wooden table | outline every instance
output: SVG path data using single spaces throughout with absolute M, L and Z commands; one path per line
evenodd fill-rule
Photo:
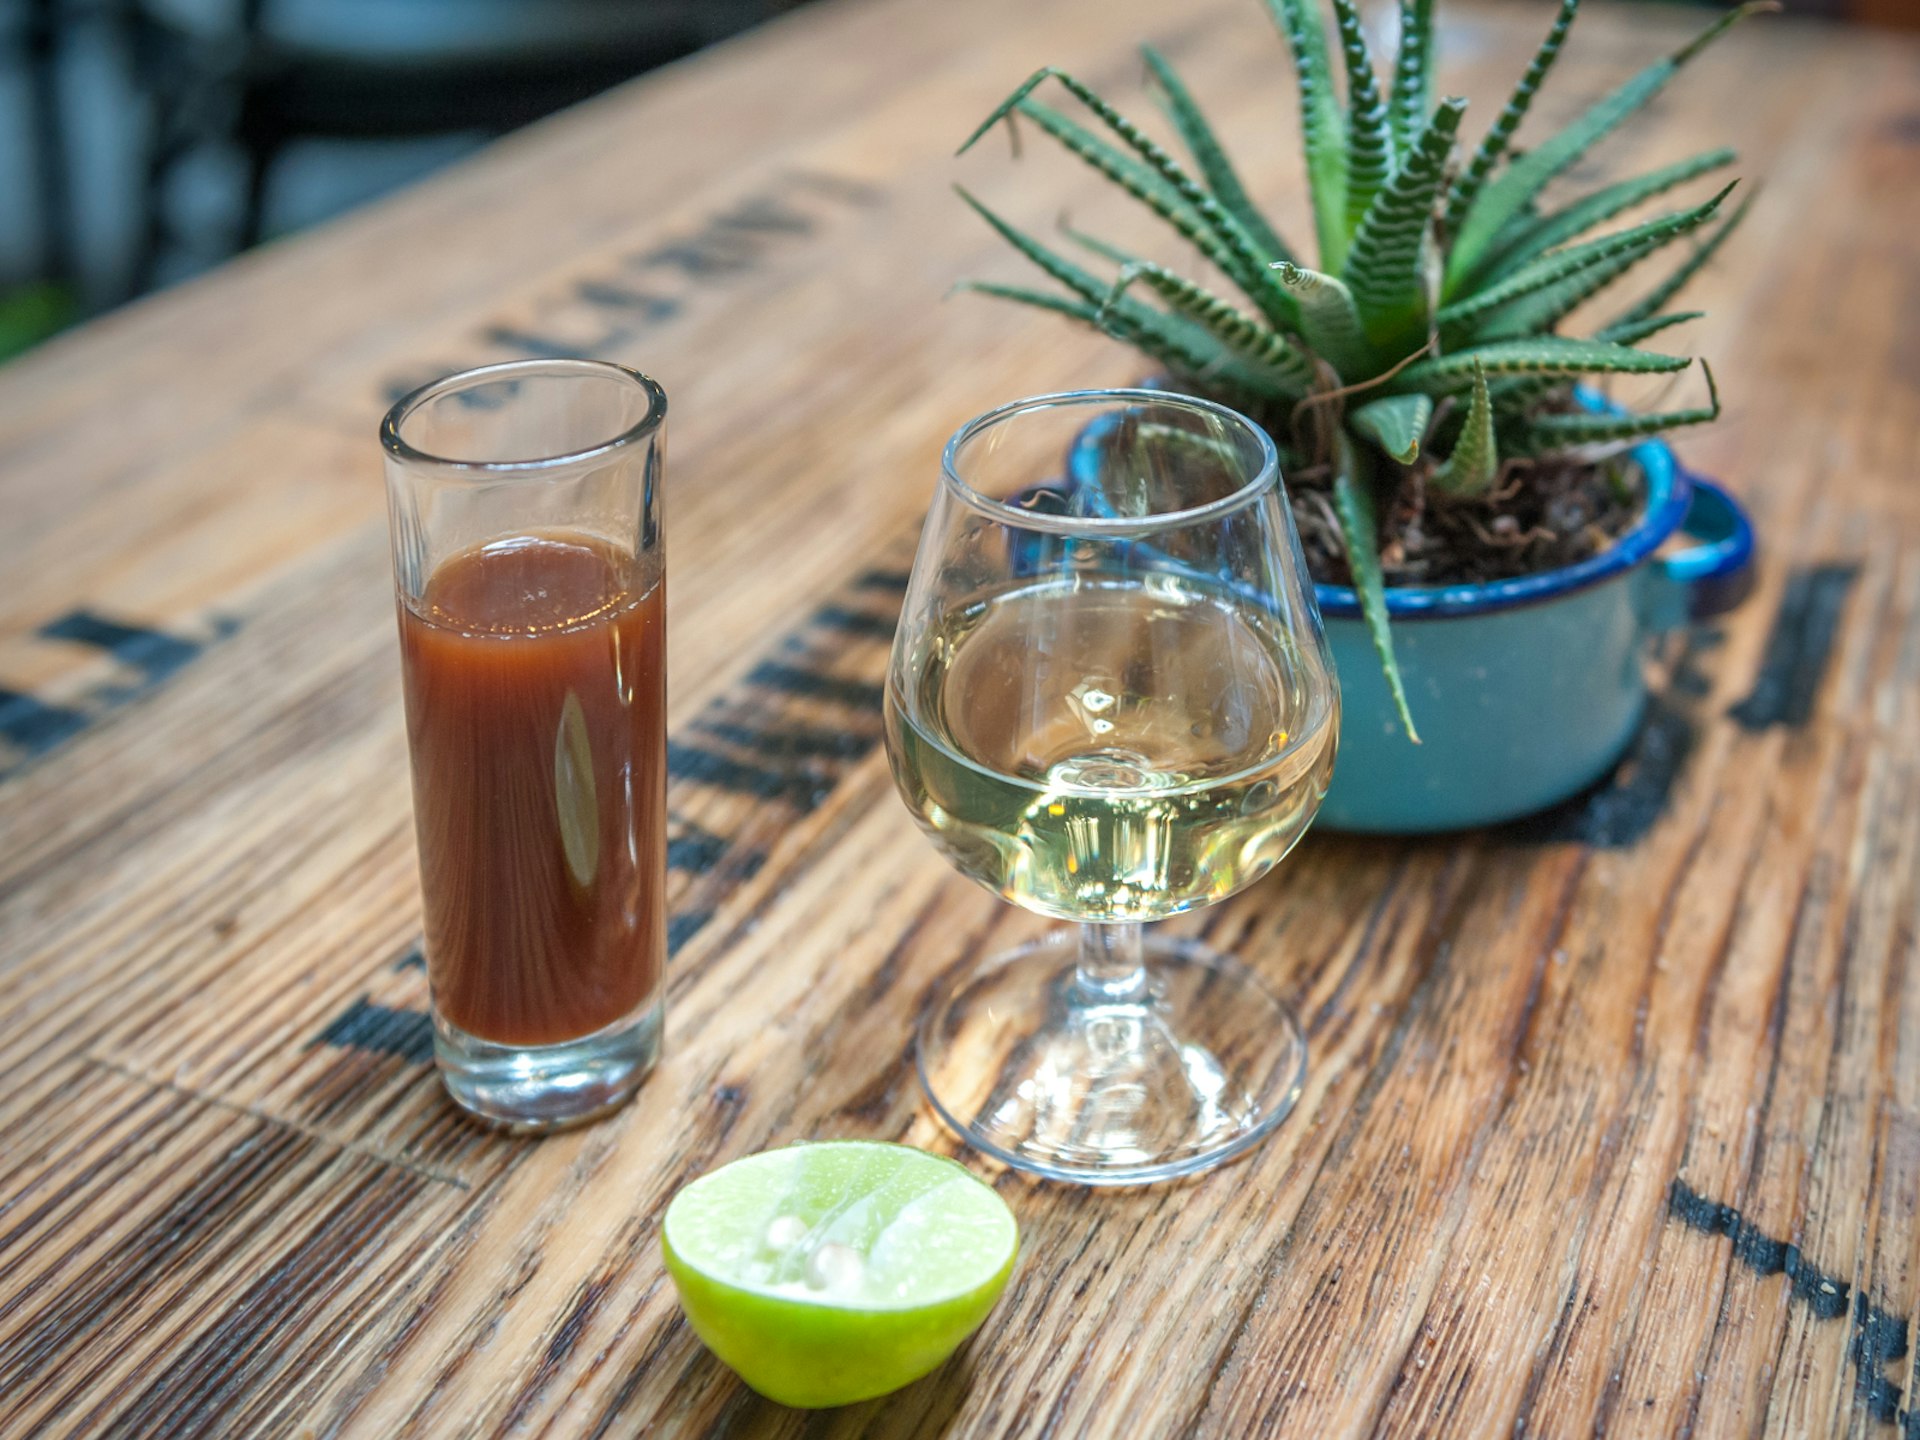
M 1099 1434 L 1920 1433 L 1911 1320 L 1920 1297 L 1920 553 L 1920 47 L 1911 39 L 1769 19 L 1712 52 L 1589 168 L 1596 174 L 1734 140 L 1767 188 L 1747 230 L 1699 291 L 1728 415 L 1682 450 L 1750 501 L 1766 539 L 1759 589 L 1738 615 L 1677 645 L 1644 738 L 1610 784 L 1537 824 L 1432 842 L 1312 838 L 1281 873 L 1193 924 L 1248 959 L 1309 1018 L 1314 1063 L 1300 1110 L 1253 1156 L 1194 1184 L 1095 1194 L 998 1177 L 1027 1238 L 1016 1281 L 976 1341 L 942 1371 L 889 1400 L 809 1419 L 758 1400 L 704 1351 L 681 1321 L 656 1248 L 662 1203 L 690 1174 L 796 1137 L 888 1136 L 949 1150 L 902 1061 L 920 997 L 940 972 L 1037 924 L 960 880 L 913 830 L 880 754 L 877 694 L 904 569 L 944 436 L 966 416 L 1014 394 L 1129 378 L 1140 362 L 1065 323 L 942 292 L 960 276 L 1018 277 L 1021 266 L 946 192 L 961 177 L 1028 224 L 1129 214 L 1063 156 L 951 148 L 1032 67 L 1052 60 L 1138 101 L 1137 38 L 1161 43 L 1203 92 L 1286 229 L 1305 234 L 1286 62 L 1253 0 L 853 1 L 808 11 L 531 131 L 392 201 L 101 322 L 0 374 L 0 1426 L 8 1434 Z M 375 423 L 391 395 L 452 366 L 546 352 L 592 352 L 643 365 L 672 393 L 673 927 L 669 1058 L 617 1120 L 540 1143 L 493 1137 L 453 1113 L 432 1073 Z M 1541 105 L 1553 118 L 1672 44 L 1698 14 L 1595 6 Z M 1546 21 L 1538 7 L 1448 3 L 1443 78 L 1490 115 Z

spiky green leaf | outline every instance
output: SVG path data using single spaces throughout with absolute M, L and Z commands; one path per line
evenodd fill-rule
M 1264 0 L 1272 18 L 1286 40 L 1294 63 L 1309 186 L 1315 217 L 1320 265 L 1327 270 L 1337 269 L 1344 259 L 1347 237 L 1346 218 L 1346 122 L 1335 92 L 1326 38 L 1315 0 Z
M 1489 380 L 1488 386 L 1498 426 L 1516 419 L 1524 419 L 1537 400 L 1554 391 L 1567 389 L 1572 384 L 1568 376 L 1552 374 L 1523 374 L 1502 376 Z
M 1698 244 L 1693 253 L 1664 281 L 1645 297 L 1619 316 L 1611 325 L 1634 324 L 1654 316 L 1676 297 L 1710 260 L 1745 218 L 1755 198 L 1750 195 L 1731 215 Z
M 968 280 L 955 283 L 953 292 L 975 293 L 1008 300 L 1031 307 L 1065 315 L 1085 322 L 1098 328 L 1097 306 L 1053 292 L 1041 291 L 1026 287 L 1000 283 Z
M 1605 187 L 1542 218 L 1515 220 L 1492 247 L 1487 268 L 1508 272 L 1520 264 L 1572 240 L 1598 224 L 1702 174 L 1734 162 L 1735 151 L 1723 147 Z
M 1203 327 L 1224 346 L 1272 374 L 1276 391 L 1293 399 L 1305 394 L 1316 378 L 1311 360 L 1287 337 L 1247 315 L 1212 292 L 1161 265 L 1146 260 L 1127 263 L 1102 303 L 1102 311 L 1118 302 L 1132 284 L 1143 280 L 1177 311 Z
M 1395 158 L 1387 108 L 1381 92 L 1355 0 L 1332 0 L 1347 79 L 1347 185 L 1345 209 L 1345 234 L 1349 240 L 1378 192 L 1392 174 Z
M 1344 283 L 1329 275 L 1283 261 L 1274 267 L 1281 281 L 1296 302 L 1299 331 L 1311 350 L 1332 365 L 1343 379 L 1355 379 L 1371 372 L 1371 355 L 1352 294 Z
M 1544 186 L 1655 95 L 1687 61 L 1748 13 L 1773 7 L 1771 0 L 1753 0 L 1723 15 L 1686 46 L 1647 67 L 1584 112 L 1580 117 L 1517 161 L 1470 202 L 1458 224 L 1450 251 L 1443 293 L 1450 297 L 1465 290 L 1496 235 Z
M 1410 151 L 1427 121 L 1431 106 L 1430 96 L 1433 66 L 1433 41 L 1432 0 L 1399 0 L 1398 10 L 1400 33 L 1393 82 L 1389 104 L 1391 125 L 1398 151 L 1403 155 Z
M 1466 102 L 1450 96 L 1435 111 L 1405 163 L 1376 195 L 1354 237 L 1344 272 L 1366 334 L 1373 347 L 1390 352 L 1410 349 L 1426 331 L 1428 298 L 1421 260 L 1435 199 Z
M 1524 265 L 1502 279 L 1441 308 L 1438 318 L 1443 325 L 1455 325 L 1575 278 L 1592 282 L 1582 293 L 1574 292 L 1573 304 L 1591 294 L 1645 255 L 1692 231 L 1711 217 L 1734 187 L 1730 185 L 1697 207 L 1665 215 L 1637 226 L 1544 255 Z M 1543 318 L 1546 323 L 1571 308 L 1570 304 Z
M 1640 350 L 1601 341 L 1552 336 L 1500 341 L 1413 363 L 1387 383 L 1391 393 L 1422 391 L 1431 394 L 1449 393 L 1471 385 L 1477 367 L 1487 375 L 1575 375 L 1591 373 L 1666 373 L 1686 368 L 1690 359 Z
M 1716 421 L 1722 411 L 1711 370 L 1703 360 L 1701 367 L 1709 390 L 1709 404 L 1703 407 L 1635 414 L 1555 414 L 1534 417 L 1519 429 L 1515 444 L 1522 453 L 1535 454 L 1550 453 L 1574 447 L 1635 441 L 1679 427 Z
M 1219 385 L 1245 398 L 1281 399 L 1270 372 L 1251 366 L 1224 348 L 1205 330 L 1183 317 L 1168 315 L 1126 297 L 1110 303 L 1110 285 L 1003 219 L 962 187 L 955 187 L 961 198 L 1013 247 L 1060 284 L 1090 303 L 1094 314 L 1086 317 L 1113 337 L 1141 349 L 1174 371 Z M 1024 303 L 1034 303 L 1023 295 L 1015 295 Z
M 1144 257 L 1104 239 L 1078 229 L 1063 218 L 1058 226 L 1062 233 L 1086 250 L 1120 265 L 1143 263 Z
M 1054 110 L 1027 99 L 1018 106 L 1018 114 L 1033 121 L 1071 152 L 1140 201 L 1230 277 L 1235 278 L 1235 260 L 1198 213 L 1155 174 Z
M 1396 461 L 1404 465 L 1411 464 L 1418 456 L 1422 439 L 1432 416 L 1433 402 L 1428 395 L 1416 393 L 1373 400 L 1350 411 L 1346 421 L 1357 433 L 1370 440 Z
M 1690 311 L 1648 317 L 1638 320 L 1617 322 L 1596 332 L 1593 338 L 1623 345 L 1632 345 L 1672 326 L 1702 318 L 1706 312 Z
M 1158 211 L 1169 210 L 1192 211 L 1175 189 L 1167 184 L 1152 170 L 1061 112 L 1029 97 L 1016 107 L 1016 114 L 1038 125 L 1065 148 Z
M 1512 138 L 1562 48 L 1581 0 L 1561 0 L 1560 11 L 1506 104 L 1450 190 L 1444 220 L 1449 235 L 1457 235 L 1468 212 L 1496 165 L 1506 155 Z
M 1344 434 L 1336 439 L 1338 457 L 1333 496 L 1350 571 L 1363 616 L 1402 725 L 1406 727 L 1410 741 L 1419 744 L 1419 735 L 1408 704 L 1403 681 L 1394 652 L 1385 599 L 1385 586 L 1379 558 L 1379 537 L 1370 480 L 1363 467 L 1360 452 Z
M 1162 147 L 1090 87 L 1057 67 L 1043 67 L 1013 92 L 962 146 L 963 152 L 995 124 L 1019 110 L 1031 114 L 1027 101 L 1033 89 L 1051 78 L 1084 105 L 1189 208 L 1165 217 L 1198 245 L 1197 233 L 1209 236 L 1211 246 L 1201 246 L 1270 320 L 1281 324 L 1291 318 L 1291 303 L 1266 268 L 1268 263 L 1242 225 Z
M 1483 364 L 1476 364 L 1473 371 L 1468 411 L 1460 434 L 1447 461 L 1435 469 L 1432 484 L 1443 493 L 1459 497 L 1479 496 L 1491 489 L 1500 467 L 1493 423 L 1493 407 Z
M 1152 46 L 1142 46 L 1143 57 L 1158 82 L 1165 99 L 1167 112 L 1195 161 L 1215 199 L 1239 222 L 1268 259 L 1290 260 L 1296 258 L 1246 192 L 1236 170 L 1198 104 L 1169 62 Z

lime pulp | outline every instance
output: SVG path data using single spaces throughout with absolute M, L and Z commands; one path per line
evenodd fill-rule
M 845 1404 L 891 1392 L 937 1367 L 978 1327 L 1010 1276 L 1018 1245 L 1016 1221 L 999 1195 L 956 1162 L 902 1145 L 844 1141 L 796 1145 L 743 1158 L 689 1183 L 671 1201 L 661 1232 L 666 1263 L 693 1328 L 708 1346 L 758 1392 L 782 1403 L 808 1408 Z

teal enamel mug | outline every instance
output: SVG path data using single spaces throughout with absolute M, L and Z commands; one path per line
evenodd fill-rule
M 1422 744 L 1411 743 L 1396 713 L 1352 589 L 1315 587 L 1343 691 L 1339 760 L 1317 824 L 1355 832 L 1420 833 L 1480 826 L 1528 815 L 1575 795 L 1602 777 L 1622 758 L 1649 703 L 1646 664 L 1652 643 L 1667 630 L 1737 605 L 1750 584 L 1754 545 L 1751 523 L 1740 505 L 1720 487 L 1681 469 L 1667 445 L 1649 441 L 1632 452 L 1647 480 L 1647 506 L 1638 524 L 1597 556 L 1560 570 L 1489 584 L 1387 590 L 1395 651 Z

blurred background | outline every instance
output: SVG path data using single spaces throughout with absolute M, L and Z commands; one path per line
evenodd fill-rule
M 263 240 L 293 232 L 418 177 L 498 135 L 758 23 L 807 0 L 0 0 L 0 364 L 75 321 L 197 272 Z M 1787 8 L 1847 22 L 1920 27 L 1920 0 L 1788 0 Z

